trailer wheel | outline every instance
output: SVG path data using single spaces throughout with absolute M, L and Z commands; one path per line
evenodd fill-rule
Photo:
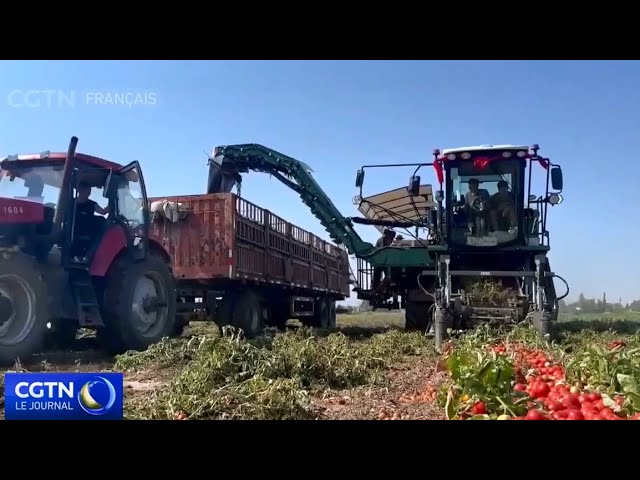
M 332 300 L 328 300 L 329 310 L 329 324 L 330 328 L 336 328 L 337 324 L 336 302 Z
M 258 336 L 263 332 L 264 328 L 263 314 L 260 303 L 260 299 L 255 292 L 248 290 L 238 297 L 236 303 L 232 316 L 232 325 L 237 328 L 242 329 L 247 338 L 252 338 Z
M 19 254 L 8 258 L 0 258 L 0 364 L 5 365 L 11 365 L 17 360 L 24 362 L 29 361 L 33 355 L 41 351 L 44 347 L 48 330 L 47 326 L 49 313 L 47 288 L 41 273 L 32 258 Z
M 332 316 L 331 309 L 331 301 L 325 298 L 322 298 L 316 302 L 316 308 L 312 322 L 312 325 L 317 328 L 324 329 L 335 328 L 335 303 L 333 303 L 334 309 L 334 313 Z
M 235 293 L 229 293 L 224 295 L 221 301 L 216 303 L 216 307 L 214 317 L 214 322 L 221 328 L 225 326 L 232 325 L 233 317 L 233 311 L 235 303 Z
M 140 262 L 132 263 L 124 259 L 118 261 L 108 276 L 105 297 L 105 327 L 97 332 L 109 351 L 116 354 L 129 350 L 144 350 L 151 345 L 159 342 L 162 338 L 175 336 L 176 330 L 176 286 L 171 270 L 164 260 L 153 255 Z
M 273 301 L 270 306 L 269 315 L 269 324 L 279 329 L 285 329 L 290 316 L 290 306 L 288 302 L 282 301 Z

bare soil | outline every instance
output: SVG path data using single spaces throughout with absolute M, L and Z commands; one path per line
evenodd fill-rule
M 435 391 L 440 380 L 435 371 L 436 360 L 432 357 L 413 357 L 390 367 L 385 373 L 386 379 L 382 386 L 369 386 L 343 390 L 327 390 L 313 394 L 311 402 L 312 408 L 318 419 L 342 420 L 363 419 L 398 419 L 444 419 L 443 412 L 435 404 Z M 30 371 L 70 372 L 83 372 L 111 370 L 115 360 L 99 351 L 92 336 L 81 336 L 74 351 L 48 351 L 39 356 L 33 364 L 23 368 Z M 377 312 L 353 315 L 339 315 L 338 325 L 342 333 L 356 340 L 367 341 L 373 334 L 403 327 L 403 315 L 398 312 Z M 150 395 L 168 385 L 176 372 L 170 368 L 159 371 L 145 371 L 125 374 L 125 391 L 128 399 Z M 205 333 L 213 328 L 207 325 L 195 323 L 186 330 L 185 336 Z M 0 399 L 0 419 L 4 416 L 2 391 Z
M 440 379 L 436 374 L 433 359 L 420 359 L 398 365 L 389 370 L 387 377 L 389 381 L 389 385 L 385 387 L 362 387 L 350 390 L 334 391 L 328 391 L 311 401 L 320 419 L 341 420 L 438 420 L 445 419 L 444 413 L 435 404 L 435 392 Z

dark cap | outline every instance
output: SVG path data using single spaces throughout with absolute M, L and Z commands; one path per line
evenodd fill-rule
M 78 185 L 78 189 L 90 189 L 91 187 L 91 186 L 88 182 L 84 181 L 80 181 Z
M 508 188 L 508 182 L 503 180 L 501 180 L 497 183 L 497 187 L 499 188 L 503 187 Z
M 479 180 L 475 178 L 471 178 L 470 180 L 469 178 L 468 184 L 474 184 L 479 185 Z

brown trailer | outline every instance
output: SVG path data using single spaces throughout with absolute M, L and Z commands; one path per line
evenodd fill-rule
M 230 325 L 243 329 L 248 337 L 258 335 L 266 325 L 283 327 L 288 319 L 298 319 L 304 324 L 328 329 L 335 325 L 335 301 L 344 299 L 350 295 L 348 255 L 345 251 L 288 222 L 274 214 L 232 193 L 216 193 L 199 195 L 150 198 L 152 219 L 150 235 L 169 252 L 178 292 L 178 312 L 185 321 L 197 318 L 214 320 L 219 326 Z

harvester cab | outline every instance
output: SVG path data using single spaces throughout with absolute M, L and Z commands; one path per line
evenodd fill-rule
M 440 185 L 444 187 L 444 209 L 446 221 L 442 229 L 443 236 L 451 248 L 470 247 L 491 247 L 515 245 L 543 245 L 548 239 L 546 228 L 547 207 L 562 203 L 563 178 L 560 166 L 551 164 L 549 160 L 537 155 L 538 145 L 532 147 L 508 145 L 486 145 L 482 146 L 439 150 L 434 150 L 434 166 Z M 533 175 L 532 164 L 537 163 L 545 169 L 547 174 L 545 196 L 531 195 Z M 549 192 L 549 180 L 554 191 Z
M 352 218 L 354 222 L 385 228 L 394 227 L 416 231 L 415 240 L 381 247 L 358 257 L 359 283 L 370 285 L 358 290 L 359 297 L 378 304 L 390 296 L 402 295 L 407 327 L 434 330 L 437 345 L 441 344 L 447 332 L 471 328 L 481 322 L 511 323 L 529 319 L 545 337 L 558 313 L 558 302 L 562 297 L 557 297 L 553 277 L 565 281 L 551 271 L 547 254 L 550 248 L 547 227 L 548 208 L 562 202 L 563 181 L 561 168 L 538 154 L 539 146 L 499 145 L 485 145 L 434 151 L 433 163 L 370 165 L 362 166 L 356 176 L 356 186 L 361 193 L 353 199 L 366 218 Z M 415 168 L 406 187 L 367 197 L 361 196 L 365 168 L 410 167 Z M 534 163 L 546 173 L 545 193 L 537 196 L 531 192 L 540 187 L 534 184 Z M 433 186 L 422 184 L 418 171 L 425 166 L 434 167 L 437 179 Z M 387 281 L 383 289 L 362 279 L 379 269 L 385 270 Z M 417 234 L 420 229 L 429 231 L 428 240 L 418 239 Z
M 143 177 L 138 161 L 125 166 L 76 152 L 77 137 L 72 137 L 68 152 L 10 156 L 0 162 L 0 245 L 3 255 L 0 266 L 0 305 L 7 305 L 0 313 L 0 363 L 12 362 L 17 358 L 24 360 L 43 349 L 48 336 L 63 346 L 75 339 L 78 327 L 95 329 L 110 351 L 145 348 L 166 334 L 173 325 L 169 310 L 175 304 L 173 279 L 166 260 L 166 251 L 154 256 L 148 239 L 149 211 Z M 90 195 L 92 189 L 101 190 L 103 199 Z M 160 318 L 161 327 L 155 326 L 152 318 Z

